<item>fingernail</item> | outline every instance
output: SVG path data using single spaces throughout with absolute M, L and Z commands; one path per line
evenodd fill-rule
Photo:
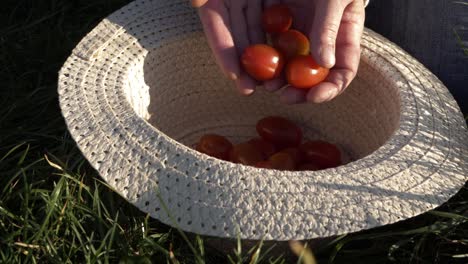
M 244 89 L 241 93 L 246 96 L 248 96 L 254 93 L 255 90 L 251 89 Z
M 228 73 L 227 74 L 228 78 L 232 80 L 237 80 L 238 78 L 238 77 L 235 73 L 231 72 L 230 72 Z
M 323 66 L 327 68 L 331 68 L 333 67 L 335 63 L 335 59 L 334 48 L 330 46 L 326 46 L 321 49 L 320 54 L 323 61 Z

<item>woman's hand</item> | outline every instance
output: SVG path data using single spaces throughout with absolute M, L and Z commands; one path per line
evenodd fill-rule
M 243 71 L 240 64 L 240 56 L 245 48 L 251 44 L 264 43 L 265 39 L 261 23 L 263 9 L 274 4 L 283 3 L 289 6 L 293 14 L 293 27 L 309 36 L 312 56 L 323 66 L 331 69 L 327 79 L 312 89 L 306 91 L 289 86 L 282 91 L 281 98 L 285 103 L 299 103 L 307 101 L 317 103 L 331 100 L 343 91 L 355 77 L 360 59 L 360 41 L 363 29 L 365 16 L 363 0 L 224 0 L 192 0 L 192 5 L 199 8 L 199 15 L 203 25 L 206 36 L 217 62 L 228 78 L 232 79 L 236 82 L 236 86 L 241 94 L 248 95 L 254 92 L 257 82 Z M 265 89 L 272 91 L 278 90 L 286 84 L 285 79 L 277 79 L 264 82 Z

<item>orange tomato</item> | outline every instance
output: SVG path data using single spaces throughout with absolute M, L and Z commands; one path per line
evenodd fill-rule
M 222 136 L 215 134 L 208 134 L 202 136 L 196 146 L 196 150 L 198 151 L 219 159 L 227 160 L 229 156 L 230 151 L 233 146 L 231 142 L 226 138 Z
M 252 145 L 262 153 L 264 159 L 267 159 L 276 152 L 275 147 L 272 143 L 265 140 L 261 138 L 254 138 L 246 142 Z
M 292 147 L 281 150 L 280 152 L 288 153 L 293 159 L 295 163 L 296 164 L 300 164 L 302 163 L 304 158 L 303 157 L 301 151 L 296 147 Z
M 270 163 L 273 169 L 282 170 L 294 170 L 296 166 L 296 165 L 292 156 L 285 152 L 278 152 L 270 157 L 268 160 Z
M 288 62 L 286 69 L 286 77 L 289 84 L 296 88 L 305 89 L 309 89 L 323 81 L 328 75 L 329 69 L 323 67 L 317 64 L 313 58 L 309 55 L 298 55 Z
M 275 116 L 270 116 L 262 119 L 257 122 L 256 129 L 259 135 L 264 139 L 274 144 L 278 149 L 282 149 L 288 147 L 293 147 L 297 146 L 301 143 L 302 137 L 302 131 L 299 127 L 289 120 L 281 117 Z
M 296 30 L 289 30 L 279 34 L 273 38 L 273 46 L 284 55 L 285 59 L 288 60 L 298 55 L 308 55 L 310 51 L 310 44 L 308 39 L 305 35 L 300 32 Z
M 341 153 L 337 146 L 328 142 L 320 140 L 315 140 L 313 141 L 308 141 L 302 144 L 299 148 L 306 161 L 317 165 L 321 169 L 331 168 L 341 165 Z
M 258 168 L 273 169 L 273 168 L 272 164 L 268 161 L 259 161 L 261 162 L 257 162 L 255 166 L 256 167 Z
M 234 145 L 229 154 L 229 158 L 231 162 L 247 165 L 253 166 L 257 164 L 259 162 L 263 160 L 263 156 L 262 156 L 261 152 L 252 145 L 248 143 L 244 142 L 236 145 Z
M 244 51 L 241 57 L 241 63 L 244 69 L 250 76 L 259 81 L 264 81 L 279 77 L 284 66 L 284 59 L 282 55 L 274 48 L 264 44 L 256 44 L 247 47 Z

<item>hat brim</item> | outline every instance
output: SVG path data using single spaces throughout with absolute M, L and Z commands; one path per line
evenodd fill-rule
M 137 115 L 126 94 L 129 68 L 141 63 L 148 54 L 144 36 L 156 36 L 151 40 L 154 47 L 172 38 L 183 35 L 193 38 L 196 45 L 206 46 L 196 12 L 184 1 L 135 1 L 105 19 L 79 43 L 60 71 L 58 91 L 61 109 L 71 135 L 88 161 L 115 191 L 143 211 L 169 225 L 176 225 L 183 230 L 209 236 L 275 240 L 307 239 L 337 235 L 393 223 L 421 214 L 444 203 L 462 187 L 468 176 L 468 134 L 464 119 L 456 103 L 445 86 L 427 69 L 408 54 L 391 42 L 366 28 L 363 36 L 361 61 L 382 72 L 400 91 L 400 126 L 391 138 L 381 147 L 367 156 L 337 168 L 314 172 L 314 177 L 301 177 L 301 172 L 281 172 L 273 170 L 263 170 L 208 158 L 169 137 Z M 160 24 L 158 17 L 167 17 L 167 12 L 172 14 L 170 23 Z M 148 102 L 142 102 L 140 107 L 145 108 Z

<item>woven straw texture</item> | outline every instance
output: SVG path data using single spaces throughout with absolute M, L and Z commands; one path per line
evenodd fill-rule
M 62 112 L 72 136 L 85 157 L 114 190 L 140 209 L 163 222 L 190 232 L 211 236 L 274 240 L 308 239 L 352 232 L 401 221 L 434 208 L 445 202 L 463 186 L 468 176 L 468 133 L 463 117 L 453 98 L 440 81 L 419 63 L 392 43 L 370 30 L 365 31 L 362 42 L 362 58 L 358 75 L 348 90 L 330 103 L 315 105 L 309 104 L 289 106 L 280 103 L 277 94 L 264 92 L 261 86 L 251 97 L 241 97 L 236 93 L 232 82 L 226 79 L 216 65 L 204 37 L 196 11 L 186 1 L 140 0 L 130 4 L 106 18 L 78 44 L 60 71 L 58 90 Z M 285 172 L 261 169 L 224 162 L 193 151 L 191 147 L 201 135 L 210 132 L 225 135 L 234 142 L 239 142 L 255 135 L 255 122 L 261 118 L 273 114 L 288 117 L 305 129 L 305 138 L 322 138 L 338 144 L 343 151 L 347 165 L 316 172 Z

